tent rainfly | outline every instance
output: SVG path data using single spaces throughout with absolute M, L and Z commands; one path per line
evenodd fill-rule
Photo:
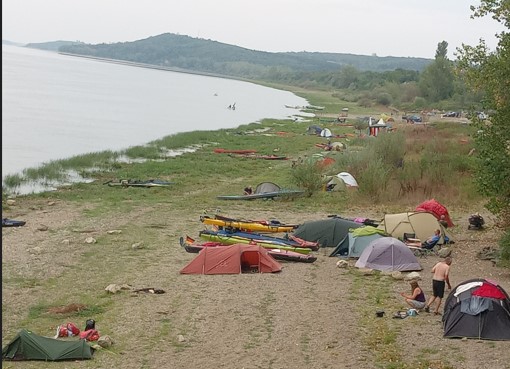
M 366 247 L 373 241 L 380 238 L 385 236 L 378 232 L 376 228 L 371 226 L 366 226 L 351 230 L 348 234 L 337 246 L 331 253 L 329 256 L 343 256 L 351 258 L 359 258 Z M 364 232 L 360 232 L 363 230 L 375 230 L 372 232 L 366 231 Z
M 357 268 L 367 268 L 382 271 L 417 271 L 423 269 L 415 256 L 409 247 L 408 247 L 401 241 L 392 237 L 383 237 L 373 241 L 364 249 L 355 265 Z
M 2 348 L 2 358 L 5 360 L 33 360 L 54 361 L 92 359 L 93 350 L 86 340 L 68 341 L 40 336 L 27 330 L 21 330 L 12 341 Z
M 452 290 L 445 301 L 443 319 L 444 337 L 453 338 L 469 338 L 491 340 L 510 340 L 510 298 L 506 291 L 496 282 L 491 280 L 480 278 L 465 281 L 461 283 Z
M 445 206 L 441 204 L 434 199 L 425 201 L 416 207 L 415 211 L 423 211 L 432 213 L 439 221 L 443 215 L 448 227 L 453 227 L 454 224 L 450 217 L 449 213 Z
M 197 256 L 180 271 L 181 274 L 238 274 L 248 272 L 269 273 L 280 272 L 282 267 L 264 248 L 258 245 L 242 244 L 234 244 L 227 247 L 206 247 L 201 250 Z
M 327 219 L 305 222 L 298 227 L 298 228 L 294 230 L 293 235 L 304 240 L 319 243 L 320 247 L 336 247 L 347 235 L 351 228 L 357 228 L 363 226 L 363 224 L 339 217 L 332 217 Z
M 383 219 L 378 228 L 383 230 L 391 236 L 402 240 L 404 233 L 408 233 L 415 234 L 415 238 L 425 241 L 429 237 L 433 235 L 435 230 L 439 229 L 442 235 L 440 243 L 444 243 L 444 238 L 442 237 L 446 234 L 451 239 L 450 235 L 448 235 L 444 227 L 442 226 L 434 215 L 428 212 L 419 211 L 421 212 L 411 212 L 392 214 L 386 214 Z

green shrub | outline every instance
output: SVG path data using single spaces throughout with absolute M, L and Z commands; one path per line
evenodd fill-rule
M 309 197 L 323 188 L 324 184 L 323 175 L 324 171 L 322 167 L 318 165 L 315 161 L 311 160 L 296 164 L 291 172 L 291 176 L 293 181 L 297 186 L 305 191 L 305 195 Z
M 510 230 L 507 230 L 505 234 L 502 237 L 499 242 L 501 259 L 505 261 L 510 261 Z
M 374 139 L 368 147 L 369 155 L 373 157 L 367 160 L 381 159 L 383 163 L 391 167 L 397 167 L 401 166 L 405 153 L 405 138 L 403 132 L 393 132 L 379 135 L 375 141 Z
M 373 159 L 368 162 L 365 170 L 356 177 L 359 185 L 360 192 L 372 199 L 372 201 L 377 202 L 381 199 L 386 191 L 390 177 L 391 171 L 385 163 L 380 159 Z

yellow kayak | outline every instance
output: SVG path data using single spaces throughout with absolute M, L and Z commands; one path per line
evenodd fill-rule
M 200 219 L 204 224 L 213 225 L 222 228 L 229 228 L 238 229 L 242 231 L 268 232 L 272 233 L 285 232 L 291 232 L 298 226 L 294 225 L 271 224 L 270 222 L 254 221 L 242 221 L 233 219 L 223 218 L 213 218 L 206 216 L 201 216 Z

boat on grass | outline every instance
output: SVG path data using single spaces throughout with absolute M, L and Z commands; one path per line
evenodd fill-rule
M 245 200 L 264 199 L 287 198 L 302 196 L 305 192 L 301 190 L 278 190 L 278 191 L 259 193 L 255 193 L 247 195 L 223 195 L 217 196 L 217 199 L 224 200 Z
M 257 150 L 245 149 L 231 149 L 217 148 L 213 150 L 215 151 L 213 152 L 218 153 L 237 154 L 252 154 L 257 152 Z
M 26 223 L 26 221 L 16 220 L 7 218 L 3 218 L 2 221 L 2 227 L 17 227 L 24 226 Z
M 278 248 L 306 254 L 312 251 L 317 251 L 319 247 L 318 243 L 303 240 L 293 236 L 288 236 L 293 238 L 273 237 L 257 233 L 241 232 L 242 231 L 228 232 L 225 230 L 216 231 L 208 230 L 199 231 L 200 238 L 210 241 L 231 244 L 242 243 L 253 244 L 257 244 L 266 248 Z
M 217 215 L 213 218 L 206 216 L 201 216 L 200 221 L 205 224 L 217 226 L 221 229 L 225 228 L 251 232 L 253 231 L 267 233 L 279 233 L 291 232 L 300 225 L 286 225 L 277 221 L 249 220 L 242 220 L 224 217 Z
M 282 189 L 279 185 L 272 182 L 263 182 L 258 184 L 255 190 L 252 194 L 236 195 L 227 195 L 217 196 L 217 199 L 226 200 L 242 200 L 265 199 L 286 198 L 290 198 L 303 195 L 305 191 L 299 190 Z
M 230 153 L 229 156 L 234 157 L 238 157 L 254 159 L 273 160 L 286 160 L 290 159 L 287 156 L 270 154 L 272 155 L 267 155 L 252 153 Z
M 289 250 L 285 250 L 277 248 L 272 248 L 274 249 L 264 247 L 267 251 L 274 259 L 286 261 L 299 262 L 312 263 L 317 260 L 317 256 L 312 254 L 304 254 L 297 252 Z M 220 242 L 209 242 L 199 243 L 187 235 L 186 238 L 181 237 L 180 242 L 181 246 L 189 253 L 199 253 L 203 248 L 208 247 L 228 247 L 232 244 L 224 244 Z
M 126 179 L 128 180 L 110 181 L 104 183 L 111 187 L 142 187 L 146 188 L 153 187 L 167 187 L 175 183 L 173 182 L 163 181 L 158 179 L 142 180 L 138 180 Z

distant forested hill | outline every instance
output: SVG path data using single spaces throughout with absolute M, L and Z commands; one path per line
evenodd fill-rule
M 64 46 L 75 45 L 80 45 L 84 44 L 80 42 L 64 41 L 52 41 L 54 42 L 38 43 L 30 43 L 26 45 L 26 47 L 35 48 L 50 51 L 59 51 L 60 48 Z
M 92 57 L 114 59 L 138 63 L 150 64 L 164 67 L 218 74 L 243 78 L 266 79 L 284 75 L 294 75 L 302 73 L 325 73 L 337 71 L 346 66 L 352 66 L 361 71 L 383 72 L 397 70 L 421 71 L 434 60 L 424 58 L 398 57 L 383 57 L 333 53 L 307 52 L 282 52 L 274 53 L 252 50 L 219 42 L 181 35 L 167 33 L 136 41 L 108 44 L 89 44 L 68 42 L 59 44 L 55 43 L 39 44 L 28 44 L 29 47 L 49 49 L 58 45 L 58 51 Z

